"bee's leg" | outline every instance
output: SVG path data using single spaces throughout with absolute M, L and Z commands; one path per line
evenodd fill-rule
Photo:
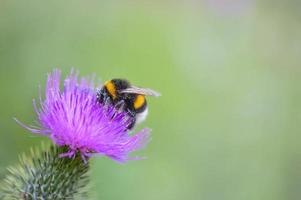
M 103 88 L 102 90 L 98 91 L 97 96 L 97 101 L 104 106 L 107 107 L 110 105 L 112 105 L 114 103 L 111 98 L 108 94 Z
M 114 105 L 115 111 L 114 109 L 114 114 L 112 115 L 112 119 L 113 119 L 117 116 L 119 116 L 123 111 L 124 113 L 125 108 L 125 104 L 124 100 L 120 100 L 120 101 L 115 103 Z
M 128 110 L 128 116 L 130 117 L 130 121 L 127 127 L 127 129 L 133 129 L 136 123 L 136 112 L 134 111 Z
M 107 98 L 108 100 L 108 96 L 107 93 L 103 90 L 105 89 L 102 89 L 98 91 L 97 94 L 97 101 L 102 104 L 105 103 L 106 103 Z
M 125 101 L 123 100 L 121 100 L 114 105 L 116 109 L 119 113 L 125 110 Z
M 136 118 L 132 118 L 131 121 L 127 127 L 128 130 L 129 128 L 129 130 L 133 129 L 136 123 Z

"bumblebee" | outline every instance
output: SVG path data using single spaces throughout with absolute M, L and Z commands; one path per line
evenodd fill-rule
M 130 122 L 126 129 L 132 129 L 137 124 L 141 122 L 147 117 L 148 111 L 147 102 L 145 96 L 153 96 L 157 97 L 161 95 L 153 90 L 146 88 L 141 88 L 131 85 L 130 82 L 124 79 L 113 79 L 106 82 L 105 83 L 102 88 L 98 91 L 97 95 L 97 99 L 99 103 L 104 104 L 108 103 L 114 105 L 118 109 L 125 111 L 130 119 Z

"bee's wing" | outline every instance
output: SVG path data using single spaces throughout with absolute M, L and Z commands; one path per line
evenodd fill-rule
M 145 88 L 141 88 L 134 86 L 132 86 L 128 88 L 121 91 L 121 93 L 131 93 L 144 95 L 149 96 L 153 96 L 157 97 L 161 96 L 161 94 L 151 89 Z

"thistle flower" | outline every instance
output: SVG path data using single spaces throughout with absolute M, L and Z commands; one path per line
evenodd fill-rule
M 53 142 L 59 146 L 68 146 L 68 151 L 59 155 L 62 157 L 74 157 L 78 151 L 84 160 L 93 155 L 104 155 L 109 157 L 118 162 L 124 162 L 132 159 L 136 159 L 139 157 L 129 157 L 129 153 L 138 150 L 145 146 L 149 139 L 149 129 L 144 129 L 133 135 L 128 132 L 127 127 L 130 122 L 126 112 L 120 112 L 110 104 L 99 104 L 96 97 L 96 91 L 92 77 L 78 79 L 78 74 L 73 71 L 64 79 L 63 90 L 60 89 L 61 72 L 57 69 L 48 75 L 44 101 L 40 95 L 39 101 L 40 107 L 36 106 L 35 99 L 33 102 L 35 111 L 38 117 L 39 127 L 27 126 L 19 122 L 24 127 L 32 132 L 48 136 Z

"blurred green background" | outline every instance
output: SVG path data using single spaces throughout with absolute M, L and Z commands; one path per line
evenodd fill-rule
M 122 166 L 106 158 L 94 158 L 92 169 L 91 199 L 153 200 L 157 199 L 172 200 L 195 199 L 210 200 L 301 199 L 301 140 L 300 136 L 301 122 L 301 23 L 301 1 L 210 0 L 166 1 L 103 1 L 99 0 L 75 1 L 37 1 L 0 0 L 0 171 L 1 175 L 7 166 L 16 163 L 21 152 L 29 152 L 30 147 L 39 145 L 41 140 L 48 141 L 48 139 L 34 135 L 21 128 L 12 118 L 15 117 L 28 124 L 34 123 L 35 117 L 31 102 L 33 98 L 37 97 L 39 84 L 44 85 L 47 73 L 57 66 L 66 75 L 72 67 L 79 69 L 82 75 L 96 74 L 101 81 L 116 77 L 126 77 L 136 85 L 154 88 L 164 95 L 159 98 L 149 98 L 150 113 L 148 119 L 138 129 L 147 126 L 153 129 L 151 142 L 147 148 L 137 154 L 148 156 L 146 160 L 130 162 Z

